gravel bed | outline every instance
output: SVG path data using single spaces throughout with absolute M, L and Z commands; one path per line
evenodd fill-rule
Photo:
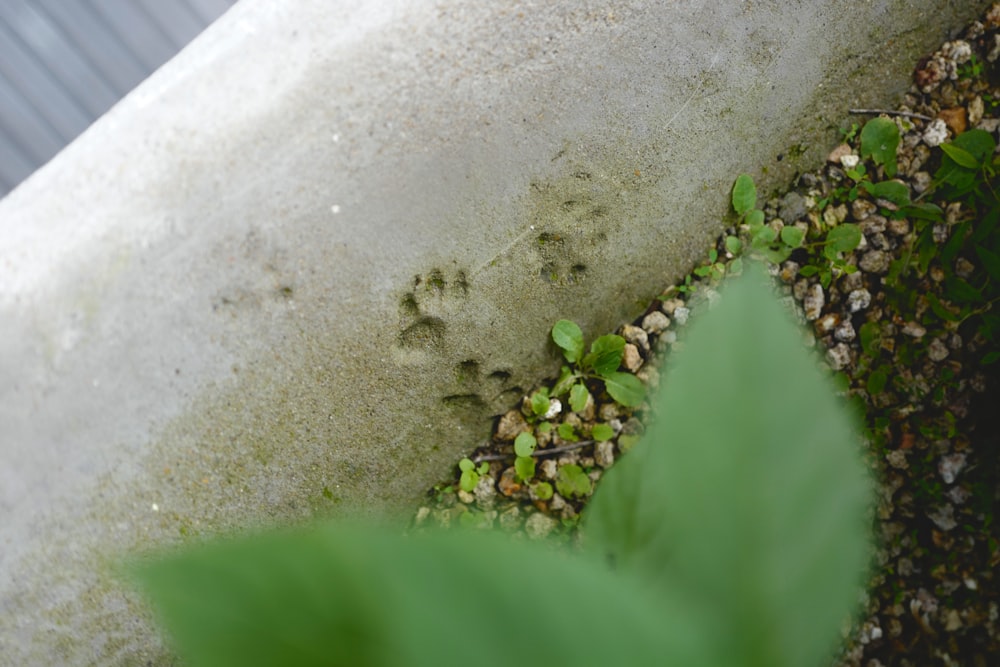
M 844 143 L 833 148 L 823 169 L 801 175 L 787 191 L 763 205 L 766 222 L 777 231 L 791 224 L 808 231 L 848 222 L 858 224 L 864 235 L 860 246 L 843 260 L 860 270 L 836 276 L 825 287 L 818 276 L 799 273 L 810 259 L 802 249 L 771 269 L 779 288 L 807 328 L 805 343 L 822 351 L 844 394 L 865 413 L 868 462 L 880 481 L 872 529 L 876 537 L 875 564 L 858 622 L 844 630 L 844 642 L 835 666 L 1000 665 L 1000 531 L 993 518 L 1000 496 L 998 366 L 981 363 L 992 347 L 977 331 L 934 315 L 932 303 L 949 309 L 944 283 L 945 269 L 968 278 L 983 270 L 975 256 L 959 255 L 948 268 L 931 259 L 924 274 L 906 277 L 904 295 L 885 281 L 893 260 L 912 254 L 917 236 L 911 221 L 882 215 L 888 202 L 876 200 L 862 190 L 852 202 L 837 196 L 851 183 L 846 172 L 860 163 L 858 140 L 850 125 L 861 125 L 876 113 L 847 115 Z M 469 459 L 489 467 L 470 491 L 460 490 L 459 475 L 434 487 L 414 517 L 414 526 L 464 524 L 505 529 L 517 538 L 575 540 L 578 519 L 603 472 L 640 439 L 650 412 L 647 403 L 631 409 L 612 401 L 599 382 L 590 382 L 586 407 L 573 412 L 564 397 L 552 400 L 546 419 L 553 427 L 542 433 L 530 401 L 535 390 L 554 386 L 555 378 L 538 386 L 497 420 L 491 439 L 475 448 Z M 913 85 L 898 109 L 883 113 L 897 123 L 901 134 L 897 177 L 915 200 L 928 190 L 941 156 L 934 148 L 971 128 L 981 128 L 997 136 L 1000 121 L 1000 7 L 998 2 L 982 18 L 915 66 Z M 617 329 L 627 342 L 622 368 L 655 390 L 665 357 L 683 344 L 687 320 L 700 301 L 713 299 L 720 277 L 733 259 L 724 238 L 738 235 L 747 245 L 747 230 L 732 227 L 714 248 L 721 271 L 703 270 L 686 284 L 670 287 L 636 320 Z M 535 478 L 520 482 L 514 470 L 513 439 L 526 430 L 537 438 Z M 927 198 L 945 210 L 945 220 L 933 226 L 934 241 L 943 246 L 969 213 L 960 202 L 941 201 L 932 191 Z M 567 484 L 563 471 L 577 465 L 593 484 Z M 615 436 L 598 442 L 591 434 L 596 424 L 610 425 Z M 866 164 L 874 182 L 886 179 L 882 166 Z

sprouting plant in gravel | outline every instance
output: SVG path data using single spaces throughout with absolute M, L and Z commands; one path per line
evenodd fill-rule
M 566 360 L 570 365 L 563 367 L 558 381 L 551 392 L 555 397 L 570 392 L 571 408 L 574 402 L 586 401 L 586 379 L 603 381 L 606 392 L 617 402 L 627 407 L 637 407 L 645 399 L 645 388 L 640 380 L 630 373 L 618 371 L 622 361 L 626 342 L 623 337 L 613 334 L 601 336 L 592 342 L 589 352 L 585 353 L 585 345 L 582 331 L 576 323 L 563 319 L 555 323 L 551 334 L 553 342 L 561 349 Z
M 757 196 L 753 180 L 748 174 L 741 174 L 735 181 L 732 192 L 732 205 L 741 222 L 746 225 L 751 253 L 765 259 L 774 264 L 779 264 L 787 259 L 797 250 L 810 250 L 815 263 L 804 266 L 800 272 L 805 276 L 818 275 L 822 284 L 827 288 L 835 275 L 852 273 L 858 269 L 841 257 L 858 247 L 863 236 L 857 224 L 845 223 L 829 227 L 824 233 L 809 235 L 807 228 L 794 225 L 785 225 L 778 229 L 765 223 L 763 211 L 754 208 Z M 739 250 L 738 239 L 730 245 Z M 729 238 L 735 237 L 726 237 L 726 247 L 730 246 Z
M 514 442 L 514 450 L 516 455 L 515 464 L 515 470 L 518 478 L 524 481 L 532 479 L 535 474 L 535 461 L 532 455 L 537 445 L 537 439 L 529 432 L 521 432 L 516 438 Z
M 871 158 L 877 165 L 882 165 L 887 176 L 891 178 L 896 175 L 897 167 L 897 152 L 900 140 L 899 130 L 894 121 L 887 118 L 878 117 L 866 122 L 860 133 L 861 159 Z
M 561 495 L 565 497 L 580 497 L 589 495 L 592 489 L 592 484 L 591 480 L 585 471 L 579 465 L 573 464 L 569 464 L 561 467 L 559 469 L 556 481 L 556 488 Z
M 401 537 L 397 528 L 343 521 L 269 535 L 211 544 L 141 562 L 133 568 L 183 660 L 202 665 L 455 665 L 524 665 L 731 665 L 735 667 L 794 667 L 822 663 L 838 640 L 840 623 L 857 602 L 860 576 L 869 553 L 864 527 L 871 489 L 858 457 L 854 427 L 758 272 L 724 286 L 720 304 L 692 325 L 696 331 L 671 368 L 673 379 L 656 399 L 661 418 L 635 450 L 607 473 L 585 513 L 583 549 L 573 553 L 487 531 L 430 531 Z M 592 483 L 582 466 L 564 465 L 556 484 L 566 496 L 590 494 Z M 533 614 L 545 621 L 545 633 L 523 633 L 526 593 Z M 539 483 L 533 487 L 538 497 L 553 491 Z M 510 639 L 519 637 L 515 656 Z
M 459 486 L 463 491 L 470 492 L 474 490 L 478 484 L 481 476 L 489 473 L 489 463 L 483 462 L 477 467 L 471 459 L 467 458 L 463 458 L 458 465 L 461 472 Z
M 891 219 L 907 219 L 913 222 L 914 236 L 907 252 L 892 262 L 885 280 L 897 308 L 909 316 L 916 315 L 918 294 L 927 303 L 922 311 L 935 318 L 937 322 L 925 319 L 926 324 L 957 328 L 968 322 L 994 349 L 981 360 L 987 364 L 1000 360 L 1000 317 L 991 310 L 1000 298 L 1000 202 L 996 187 L 1000 158 L 995 157 L 996 143 L 991 134 L 980 129 L 972 129 L 941 145 L 940 164 L 929 187 L 921 196 L 922 200 L 937 198 L 952 203 L 953 218 L 948 219 L 943 208 L 929 201 L 912 200 L 904 183 L 888 180 L 874 183 L 866 178 L 860 184 L 879 206 L 879 212 Z M 899 133 L 896 124 L 883 117 L 867 122 L 862 130 L 862 154 L 878 158 L 877 150 L 864 150 L 865 136 L 876 136 L 882 146 L 899 146 Z M 928 278 L 942 285 L 943 290 L 915 290 L 911 282 Z M 970 267 L 980 264 L 985 270 L 973 279 Z M 881 160 L 887 167 L 890 158 L 882 154 Z M 808 266 L 800 273 L 810 276 Z M 867 132 L 874 124 L 878 132 Z M 875 377 L 876 386 L 881 384 L 880 376 Z

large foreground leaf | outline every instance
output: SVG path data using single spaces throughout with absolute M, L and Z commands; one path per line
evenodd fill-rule
M 858 455 L 859 439 L 848 416 L 817 369 L 817 359 L 804 348 L 802 336 L 755 272 L 723 290 L 721 304 L 696 319 L 655 403 L 659 406 L 657 421 L 634 451 L 605 476 L 587 511 L 585 526 L 588 545 L 620 569 L 634 573 L 665 593 L 683 587 L 717 608 L 724 619 L 716 630 L 717 643 L 726 653 L 723 664 L 780 667 L 820 665 L 826 652 L 834 647 L 841 621 L 856 604 L 867 554 L 866 511 L 872 489 Z
M 152 599 L 180 654 L 194 666 L 312 665 L 469 667 L 498 666 L 717 665 L 708 655 L 710 623 L 697 624 L 695 609 L 670 602 L 677 596 L 654 596 L 637 582 L 576 554 L 575 558 L 535 544 L 515 543 L 506 536 L 464 532 L 403 538 L 395 531 L 332 523 L 309 531 L 285 533 L 216 545 L 153 561 L 136 568 L 140 583 Z

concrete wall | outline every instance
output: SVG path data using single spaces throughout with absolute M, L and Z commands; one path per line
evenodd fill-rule
M 987 2 L 825 0 L 536 2 L 245 0 L 0 204 L 0 654 L 12 664 L 132 664 L 167 660 L 139 602 L 114 582 L 113 566 L 125 552 L 254 523 L 280 521 L 346 509 L 389 510 L 408 507 L 522 390 L 557 366 L 547 330 L 560 316 L 576 319 L 590 336 L 614 326 L 689 267 L 719 230 L 734 175 L 767 164 L 770 185 L 819 162 L 850 105 L 893 103 L 917 57 Z

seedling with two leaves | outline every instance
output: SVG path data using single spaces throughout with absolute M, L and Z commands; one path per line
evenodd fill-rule
M 578 325 L 571 321 L 563 319 L 558 321 L 553 327 L 551 334 L 553 342 L 560 348 L 569 365 L 562 368 L 560 377 L 551 393 L 556 397 L 568 393 L 571 408 L 575 411 L 582 411 L 586 405 L 589 393 L 585 380 L 601 381 L 611 398 L 622 405 L 633 408 L 639 406 L 645 398 L 645 387 L 635 375 L 618 370 L 622 362 L 626 341 L 621 336 L 613 334 L 601 336 L 592 342 L 589 352 L 585 353 L 584 337 Z

